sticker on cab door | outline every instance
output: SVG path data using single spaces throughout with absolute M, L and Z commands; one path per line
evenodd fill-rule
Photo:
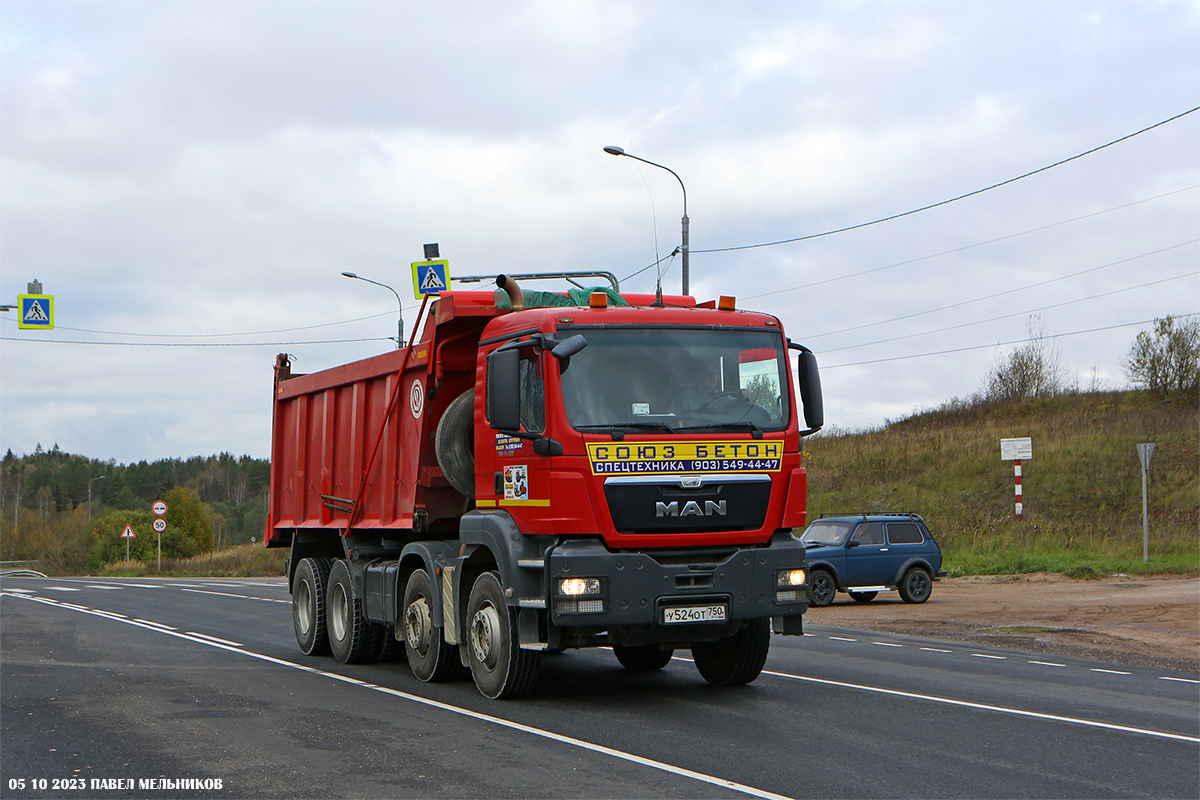
M 504 500 L 529 500 L 527 465 L 504 466 L 503 474 L 504 484 Z

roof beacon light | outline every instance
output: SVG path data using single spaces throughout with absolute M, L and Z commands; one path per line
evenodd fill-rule
M 591 308 L 606 308 L 608 305 L 608 295 L 604 292 L 601 291 L 591 292 L 589 302 Z
M 736 309 L 736 298 L 729 296 L 720 296 L 718 307 L 721 310 L 731 311 Z

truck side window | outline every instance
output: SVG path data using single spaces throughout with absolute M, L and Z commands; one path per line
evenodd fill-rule
M 545 393 L 540 354 L 529 357 L 524 357 L 519 361 L 521 422 L 524 429 L 531 432 L 543 432 L 545 425 Z

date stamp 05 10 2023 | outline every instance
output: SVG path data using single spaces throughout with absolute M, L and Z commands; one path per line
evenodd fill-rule
M 223 778 L 95 778 L 71 777 L 67 778 L 11 778 L 6 781 L 6 787 L 9 792 L 32 791 L 52 791 L 85 792 L 127 790 L 223 790 Z

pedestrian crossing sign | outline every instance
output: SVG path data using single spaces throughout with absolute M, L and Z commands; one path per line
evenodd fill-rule
M 448 269 L 448 261 L 443 259 L 412 262 L 414 293 L 416 298 L 421 299 L 427 295 L 437 295 L 450 290 L 450 277 Z
M 20 315 L 17 326 L 21 329 L 35 329 L 50 330 L 54 329 L 54 299 L 52 295 L 30 294 L 18 295 Z

